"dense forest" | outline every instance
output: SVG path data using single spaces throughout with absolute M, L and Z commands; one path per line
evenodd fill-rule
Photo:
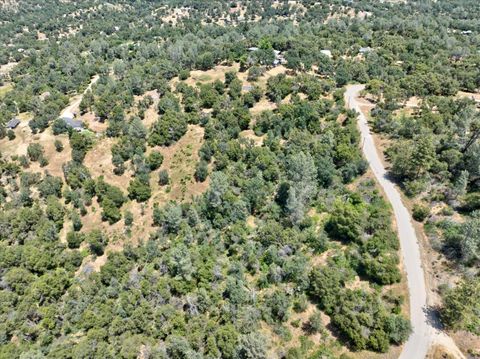
M 480 4 L 476 0 L 384 2 L 372 1 L 260 1 L 126 0 L 96 1 L 15 0 L 2 3 L 0 9 L 0 88 L 0 358 L 351 358 L 361 351 L 387 352 L 398 348 L 410 335 L 397 238 L 390 210 L 373 180 L 361 152 L 355 113 L 344 108 L 343 87 L 352 82 L 366 83 L 365 96 L 376 105 L 371 115 L 373 129 L 389 140 L 385 150 L 392 174 L 414 203 L 413 217 L 424 225 L 434 249 L 443 255 L 461 280 L 443 287 L 442 319 L 449 329 L 480 334 L 479 312 L 480 206 L 480 117 L 475 100 L 456 96 L 458 92 L 476 93 L 480 87 Z M 74 118 L 82 122 L 81 130 L 63 118 L 74 98 L 79 104 Z M 407 112 L 404 105 L 412 97 L 420 99 L 418 108 Z M 19 118 L 20 127 L 8 128 L 11 118 Z M 430 213 L 436 204 L 443 203 L 440 215 Z

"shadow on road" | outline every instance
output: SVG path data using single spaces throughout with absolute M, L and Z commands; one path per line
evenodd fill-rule
M 423 312 L 424 312 L 427 319 L 429 325 L 438 331 L 443 331 L 444 327 L 441 321 L 440 316 L 440 312 L 438 307 L 427 306 L 423 308 Z

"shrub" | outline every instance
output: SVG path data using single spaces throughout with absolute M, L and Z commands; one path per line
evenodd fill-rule
M 426 206 L 416 203 L 413 207 L 412 216 L 415 220 L 419 222 L 423 222 L 426 219 L 430 212 L 430 209 Z
M 167 170 L 164 169 L 159 172 L 159 184 L 163 186 L 167 185 L 169 182 L 169 176 Z
M 17 137 L 16 136 L 14 131 L 10 129 L 10 130 L 7 131 L 7 136 L 9 140 L 13 140 Z
M 108 239 L 104 236 L 100 230 L 92 230 L 88 235 L 87 241 L 91 252 L 96 255 L 99 256 L 104 254 L 104 250 L 106 246 L 108 243 Z
M 66 238 L 67 240 L 67 244 L 68 248 L 73 249 L 79 248 L 82 242 L 84 241 L 85 237 L 83 233 L 73 231 L 68 233 Z
M 197 182 L 204 182 L 206 179 L 208 175 L 208 163 L 204 160 L 199 160 L 201 161 L 197 164 L 196 169 L 194 176 Z
M 183 81 L 189 78 L 190 76 L 190 71 L 188 69 L 184 69 L 179 72 L 179 79 Z
M 64 147 L 61 141 L 57 139 L 54 141 L 54 145 L 57 152 L 61 152 L 63 151 Z
M 42 157 L 44 152 L 43 148 L 40 144 L 36 143 L 32 143 L 28 145 L 27 151 L 28 157 L 29 157 L 31 161 L 37 161 Z
M 305 322 L 304 329 L 307 333 L 312 334 L 319 333 L 323 328 L 323 324 L 320 312 L 316 311 L 316 312 L 312 314 L 309 318 L 307 323 L 306 324 Z
M 162 165 L 164 157 L 163 156 L 160 152 L 156 151 L 153 151 L 146 159 L 146 163 L 152 171 L 157 169 Z

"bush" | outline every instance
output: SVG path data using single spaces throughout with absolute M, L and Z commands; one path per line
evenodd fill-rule
M 466 195 L 464 199 L 464 203 L 462 207 L 462 210 L 469 212 L 475 211 L 476 210 L 480 210 L 480 192 L 476 192 L 474 193 L 470 193 Z
M 68 248 L 73 249 L 79 248 L 82 242 L 84 241 L 85 237 L 83 233 L 73 231 L 68 233 L 66 238 L 67 240 L 67 244 Z
M 415 220 L 419 222 L 423 222 L 426 219 L 430 212 L 430 209 L 426 206 L 416 203 L 413 207 L 412 216 Z
M 146 163 L 152 171 L 156 170 L 157 169 L 162 165 L 164 157 L 163 156 L 160 152 L 156 151 L 153 151 L 146 159 Z
M 15 132 L 13 130 L 9 129 L 7 132 L 7 136 L 9 140 L 14 140 L 16 137 Z
M 307 333 L 311 334 L 315 334 L 320 332 L 323 328 L 323 324 L 320 312 L 316 311 L 316 312 L 312 314 L 309 318 L 307 323 L 304 325 L 304 329 Z
M 179 79 L 183 81 L 189 78 L 190 76 L 190 71 L 188 69 L 184 69 L 179 72 Z
M 42 155 L 39 159 L 39 163 L 40 167 L 44 167 L 48 165 L 49 163 L 47 159 L 47 158 Z
M 61 141 L 57 139 L 54 141 L 54 145 L 57 152 L 61 152 L 63 151 L 64 147 Z
M 30 145 L 29 143 L 27 150 L 27 154 L 31 161 L 37 161 L 42 157 L 44 152 L 43 148 L 40 144 L 36 143 L 31 143 Z
M 178 112 L 168 111 L 152 126 L 152 130 L 148 139 L 149 146 L 167 146 L 175 142 L 179 139 L 186 133 L 187 129 L 187 121 L 184 114 Z
M 168 184 L 169 182 L 169 176 L 167 170 L 164 169 L 159 172 L 159 184 L 162 186 L 164 186 Z
M 104 250 L 106 246 L 108 243 L 108 239 L 104 236 L 100 230 L 93 230 L 88 234 L 87 243 L 88 241 L 90 251 L 95 255 L 100 256 L 104 254 Z
M 136 200 L 138 202 L 144 202 L 148 200 L 151 196 L 151 189 L 149 184 L 148 181 L 143 180 L 137 177 L 130 181 L 128 188 L 128 190 L 130 199 Z
M 129 211 L 125 211 L 124 216 L 124 221 L 126 226 L 130 226 L 132 225 L 134 220 L 133 213 Z
M 197 182 L 204 182 L 206 179 L 208 175 L 208 163 L 204 160 L 199 160 L 201 161 L 197 164 L 196 169 L 194 176 Z

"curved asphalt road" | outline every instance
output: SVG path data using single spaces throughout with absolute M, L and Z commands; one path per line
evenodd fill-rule
M 360 92 L 364 89 L 365 85 L 350 85 L 346 87 L 345 100 L 347 107 L 358 112 L 358 126 L 361 133 L 364 154 L 374 174 L 384 191 L 393 208 L 397 226 L 404 266 L 406 271 L 410 300 L 410 315 L 413 331 L 405 345 L 399 359 L 424 359 L 432 343 L 440 344 L 448 349 L 459 358 L 464 357 L 451 338 L 433 327 L 427 313 L 427 289 L 425 284 L 424 271 L 422 265 L 419 245 L 414 228 L 412 224 L 410 214 L 404 205 L 399 192 L 392 181 L 386 177 L 387 172 L 382 163 L 376 148 L 365 116 L 361 110 L 357 98 Z

